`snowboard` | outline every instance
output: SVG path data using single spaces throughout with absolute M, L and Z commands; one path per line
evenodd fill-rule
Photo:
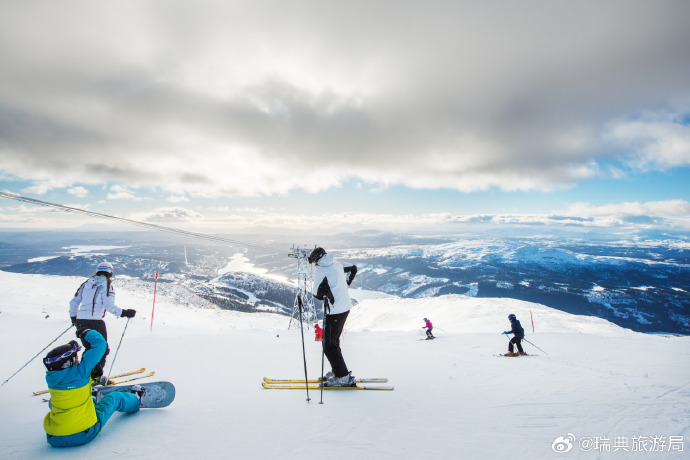
M 171 404 L 175 397 L 175 388 L 173 384 L 169 382 L 151 382 L 149 383 L 143 383 L 136 385 L 117 385 L 102 387 L 98 387 L 94 388 L 92 394 L 95 398 L 97 403 L 106 395 L 114 391 L 125 392 L 132 392 L 134 388 L 141 387 L 145 390 L 141 398 L 141 408 L 158 408 L 165 407 Z

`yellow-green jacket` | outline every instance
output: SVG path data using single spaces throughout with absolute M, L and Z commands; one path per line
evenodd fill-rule
M 97 422 L 95 407 L 91 394 L 92 388 L 91 371 L 99 361 L 105 352 L 107 344 L 102 335 L 96 331 L 90 330 L 82 338 L 83 342 L 88 342 L 91 348 L 83 353 L 81 361 L 77 364 L 71 367 L 57 371 L 47 371 L 46 378 L 51 397 L 51 411 L 44 418 L 44 428 L 47 434 L 55 436 L 65 436 L 85 431 Z

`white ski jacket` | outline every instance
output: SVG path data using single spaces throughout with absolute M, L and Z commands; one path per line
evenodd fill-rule
M 88 319 L 88 320 L 105 318 L 106 310 L 119 318 L 122 314 L 122 309 L 115 305 L 115 293 L 112 283 L 108 287 L 108 279 L 104 276 L 98 276 L 94 275 L 81 285 L 70 302 L 70 317 L 77 317 L 77 319 Z
M 316 298 L 320 300 L 328 299 L 330 309 L 327 314 L 332 315 L 344 313 L 350 310 L 352 306 L 348 290 L 348 286 L 353 280 L 357 270 L 355 266 L 349 266 L 345 268 L 340 262 L 335 261 L 332 254 L 325 254 L 318 262 L 316 267 L 313 292 Z M 345 272 L 349 273 L 349 279 L 346 279 Z

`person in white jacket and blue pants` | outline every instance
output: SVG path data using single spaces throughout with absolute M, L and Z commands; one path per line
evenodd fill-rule
M 352 305 L 348 289 L 355 277 L 357 270 L 355 265 L 345 266 L 334 259 L 332 254 L 327 254 L 323 248 L 317 247 L 309 256 L 309 262 L 315 265 L 315 274 L 313 292 L 316 299 L 324 301 L 324 309 L 325 313 L 323 343 L 324 353 L 330 364 L 332 369 L 325 377 L 325 386 L 354 386 L 354 377 L 348 369 L 342 354 L 340 346 L 340 337 Z

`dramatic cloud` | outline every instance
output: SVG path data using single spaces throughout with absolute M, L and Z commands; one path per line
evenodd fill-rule
M 447 188 L 459 190 L 554 190 L 606 174 L 624 174 L 630 170 L 661 170 L 690 164 L 688 116 L 690 112 L 690 2 L 615 1 L 517 2 L 434 1 L 430 2 L 219 1 L 171 2 L 160 0 L 123 0 L 104 6 L 92 1 L 3 2 L 0 8 L 0 174 L 34 182 L 28 192 L 39 194 L 54 188 L 117 183 L 160 189 L 173 198 L 280 194 L 296 189 L 320 191 L 354 178 L 378 187 L 400 184 L 413 188 Z M 126 190 L 110 194 L 110 199 L 128 199 Z

